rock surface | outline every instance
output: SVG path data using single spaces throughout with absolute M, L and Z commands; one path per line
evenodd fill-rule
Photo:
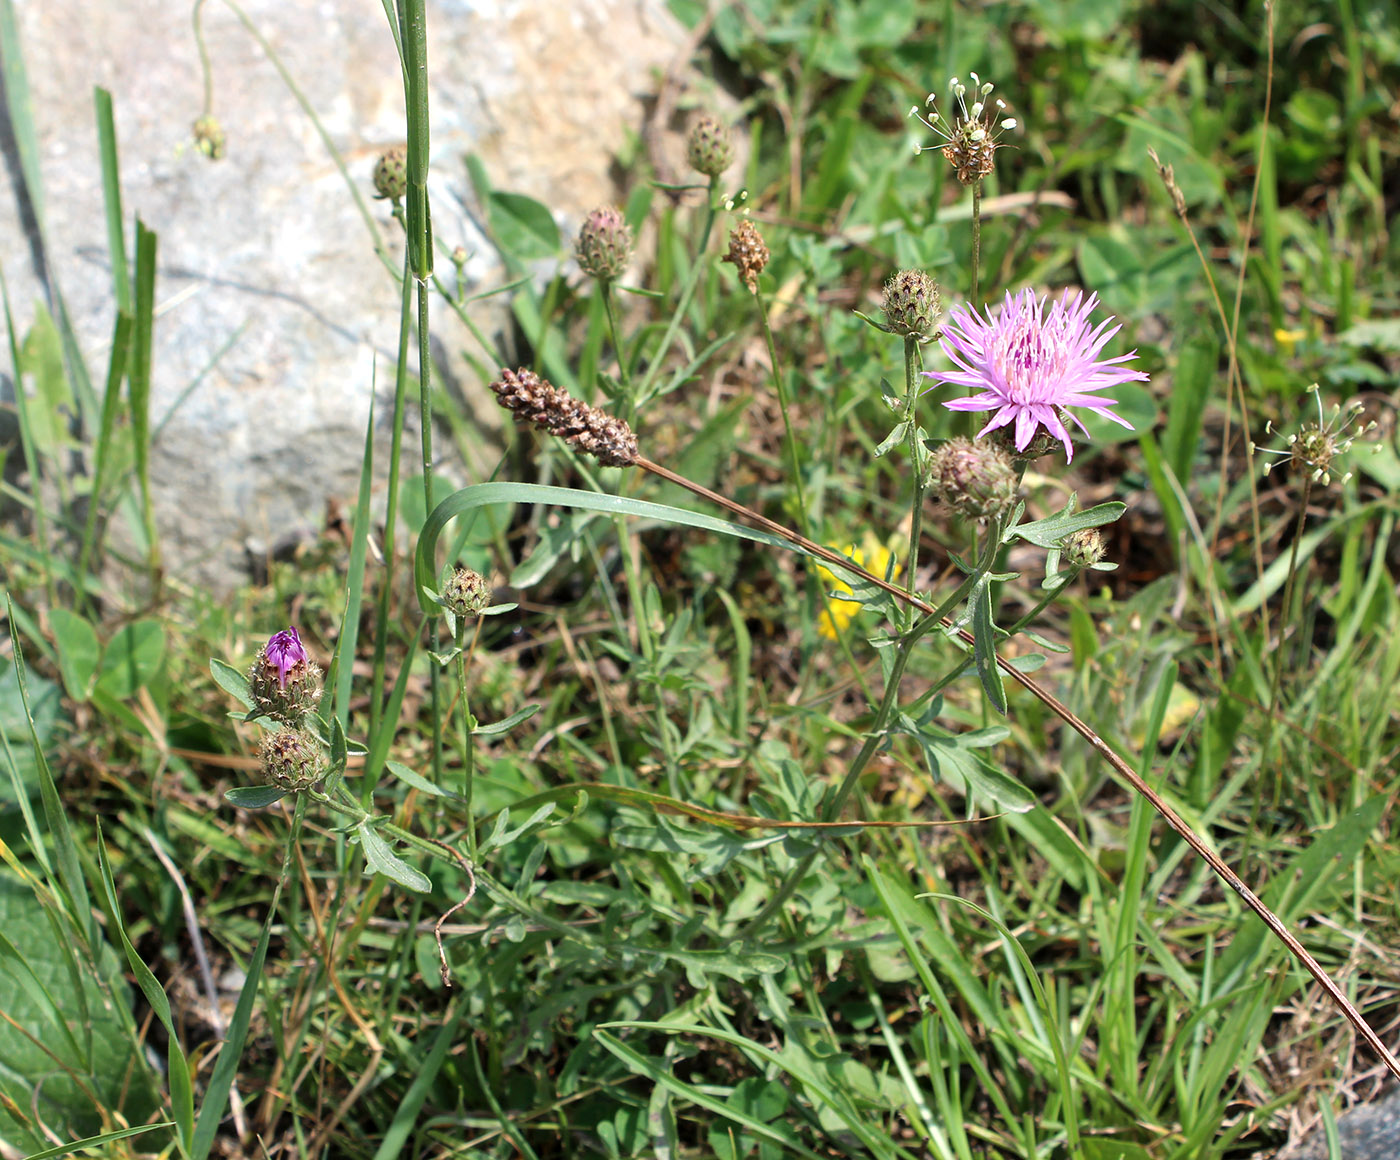
M 202 110 L 202 83 L 188 5 L 142 0 L 111 4 L 57 0 L 17 5 L 43 181 L 46 248 L 27 230 L 13 145 L 0 136 L 7 163 L 0 184 L 0 256 L 22 334 L 45 290 L 42 264 L 58 279 L 99 391 L 114 318 L 91 90 L 97 84 L 111 91 L 116 115 L 128 237 L 136 214 L 159 234 L 152 419 L 168 419 L 154 450 L 152 475 L 166 566 L 178 578 L 223 591 L 246 575 L 248 551 L 318 527 L 327 497 L 354 500 L 376 359 L 381 451 L 387 436 L 400 291 L 375 254 L 373 237 L 332 158 L 270 59 L 229 8 L 214 0 L 201 10 L 214 76 L 214 110 L 228 138 L 225 159 L 211 163 L 192 146 L 191 126 Z M 659 0 L 440 0 L 429 5 L 433 218 L 444 282 L 453 279 L 446 253 L 460 243 L 474 255 L 466 270 L 475 287 L 492 284 L 491 254 L 478 231 L 463 155 L 478 153 L 494 185 L 545 200 L 569 235 L 585 212 L 618 197 L 608 173 L 613 155 L 643 124 L 643 99 L 685 48 L 685 34 Z M 405 136 L 402 87 L 393 41 L 378 5 L 349 0 L 301 4 L 249 0 L 242 6 L 317 112 L 366 200 L 376 157 Z M 472 343 L 438 303 L 433 340 L 449 359 Z M 369 201 L 370 214 L 397 264 L 401 233 L 384 202 Z M 233 344 L 187 395 L 186 390 L 232 338 Z M 483 407 L 484 422 L 499 427 L 494 408 Z
M 1400 1155 L 1400 1091 L 1393 1091 L 1380 1099 L 1351 1109 L 1336 1119 L 1341 1160 L 1396 1160 Z M 1320 1129 L 1302 1147 L 1287 1154 L 1287 1160 L 1327 1160 L 1329 1152 L 1324 1132 Z

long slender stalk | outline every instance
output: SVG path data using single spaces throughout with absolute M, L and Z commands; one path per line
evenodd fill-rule
M 982 179 L 978 178 L 973 182 L 972 189 L 973 198 L 972 215 L 971 295 L 970 301 L 974 310 L 981 310 L 980 291 L 980 260 Z
M 913 480 L 913 496 L 911 510 L 911 524 L 907 564 L 907 591 L 913 595 L 916 585 L 919 547 L 922 531 L 922 514 L 924 495 L 924 463 L 925 453 L 918 437 L 918 428 L 915 418 L 918 398 L 917 377 L 921 362 L 919 338 L 909 334 L 904 340 L 904 355 L 906 386 L 904 421 L 908 424 L 908 451 Z
M 785 439 L 790 457 L 793 485 L 797 496 L 799 523 L 804 535 L 810 535 L 811 530 L 796 439 L 790 416 L 789 400 L 786 385 L 780 370 L 773 336 L 765 304 L 761 295 L 755 289 L 752 295 L 759 313 L 761 326 L 767 345 L 771 374 L 778 397 L 785 430 Z
M 1179 837 L 1229 886 L 1308 972 L 1394 1076 L 1400 1080 L 1400 1061 L 1317 961 L 1262 900 L 1185 821 L 1106 741 L 1047 689 L 998 654 L 995 661 L 1006 675 L 1034 696 L 1092 747 L 1116 774 L 1150 803 Z M 740 517 L 861 578 L 929 616 L 939 616 L 938 623 L 952 628 L 951 621 L 927 602 L 861 568 L 836 553 L 742 506 L 639 455 L 634 465 L 681 486 Z M 973 635 L 960 627 L 955 633 L 966 645 L 975 645 Z
M 677 336 L 701 276 L 707 267 L 705 257 L 716 216 L 715 202 L 718 178 L 711 178 L 707 196 L 706 213 L 695 258 L 675 307 L 671 313 L 667 328 L 636 389 L 636 397 L 640 405 L 644 405 L 650 397 L 654 378 L 665 364 L 666 356 Z

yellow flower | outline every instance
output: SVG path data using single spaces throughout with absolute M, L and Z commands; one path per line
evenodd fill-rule
M 826 591 L 832 594 L 821 614 L 818 629 L 820 635 L 829 640 L 836 640 L 848 627 L 861 606 L 860 602 L 849 596 L 853 589 L 845 579 L 819 563 L 817 569 Z M 873 532 L 867 531 L 860 545 L 827 545 L 847 557 L 856 565 L 884 578 L 893 554 L 890 548 L 878 540 Z M 897 578 L 903 568 L 896 561 L 890 578 Z
M 1300 329 L 1275 328 L 1274 333 L 1274 338 L 1280 353 L 1284 358 L 1292 357 L 1296 344 L 1308 337 L 1307 331 Z

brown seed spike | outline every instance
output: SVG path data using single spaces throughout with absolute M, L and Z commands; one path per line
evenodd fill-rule
M 630 466 L 638 458 L 638 443 L 635 435 L 625 422 L 576 399 L 542 379 L 526 367 L 514 372 L 503 368 L 501 379 L 490 384 L 500 403 L 523 421 L 527 421 L 546 433 L 561 438 L 606 466 Z
M 769 261 L 770 253 L 763 239 L 751 221 L 745 220 L 730 233 L 729 250 L 722 260 L 735 265 L 741 279 L 752 293 L 757 294 L 758 277 Z

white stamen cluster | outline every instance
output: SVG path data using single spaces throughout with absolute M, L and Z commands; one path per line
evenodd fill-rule
M 1346 434 L 1363 408 L 1362 402 L 1354 401 L 1344 407 L 1335 403 L 1329 413 L 1324 414 L 1318 383 L 1307 389 L 1314 395 L 1318 411 L 1318 421 L 1306 423 L 1299 432 L 1286 437 L 1286 447 L 1282 449 L 1264 448 L 1250 442 L 1251 451 L 1277 456 L 1290 460 L 1298 470 L 1311 471 L 1312 482 L 1321 482 L 1325 487 L 1332 481 L 1331 468 L 1334 459 L 1349 450 L 1357 438 L 1375 429 L 1378 425 L 1372 420 L 1350 434 Z M 1280 461 L 1272 459 L 1265 464 L 1263 474 L 1267 475 Z M 1353 476 L 1348 472 L 1337 481 L 1344 484 Z M 1266 425 L 1266 433 L 1274 434 L 1271 419 Z
M 1002 133 L 1016 128 L 1018 120 L 1004 115 L 1006 103 L 998 97 L 988 105 L 987 100 L 995 86 L 990 82 L 982 82 L 977 73 L 971 72 L 973 102 L 969 105 L 966 99 L 970 89 L 956 77 L 950 79 L 949 88 L 957 103 L 957 108 L 950 122 L 937 107 L 937 94 L 930 93 L 925 101 L 926 112 L 915 106 L 909 112 L 941 139 L 941 143 L 932 147 L 946 149 L 976 146 L 989 139 L 994 145 Z M 916 156 L 928 147 L 916 144 L 914 150 Z

